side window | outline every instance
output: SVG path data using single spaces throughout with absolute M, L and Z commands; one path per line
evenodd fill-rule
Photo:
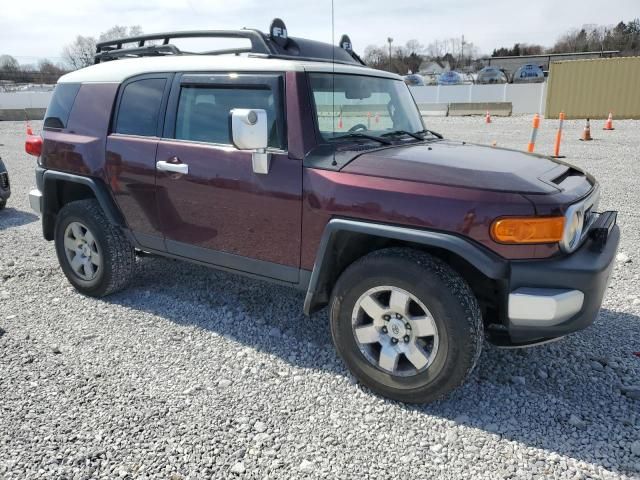
M 74 102 L 77 94 L 80 88 L 80 84 L 67 84 L 63 83 L 56 86 L 54 92 L 45 114 L 44 124 L 44 128 L 62 129 L 65 128 Z
M 166 80 L 162 78 L 155 79 L 143 79 L 132 82 L 126 85 L 122 94 L 116 121 L 115 129 L 115 133 L 145 136 L 157 136 L 158 121 Z
M 267 113 L 269 128 L 269 147 L 276 148 L 282 148 L 277 117 L 278 112 L 273 93 L 268 87 L 261 87 L 241 88 L 237 87 L 183 86 L 180 92 L 176 121 L 175 138 L 179 139 L 222 144 L 231 144 L 229 126 L 229 113 L 232 108 L 249 108 L 264 109 Z

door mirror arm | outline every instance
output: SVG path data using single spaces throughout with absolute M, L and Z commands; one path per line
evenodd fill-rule
M 252 152 L 252 166 L 254 173 L 261 174 L 268 174 L 270 168 L 271 154 L 265 151 L 267 149 L 257 149 Z

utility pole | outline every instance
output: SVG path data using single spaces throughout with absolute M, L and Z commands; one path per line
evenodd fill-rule
M 392 69 L 392 46 L 393 38 L 389 37 L 387 39 L 389 46 L 389 70 L 391 73 Z
M 463 67 L 465 62 L 464 59 L 464 48 L 465 44 L 464 35 L 462 35 L 461 44 L 461 62 L 463 65 Z

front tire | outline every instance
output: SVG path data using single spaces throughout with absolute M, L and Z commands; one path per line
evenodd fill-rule
M 59 212 L 56 219 L 54 238 L 57 256 L 61 267 L 68 280 L 79 292 L 92 297 L 102 297 L 125 288 L 134 274 L 135 266 L 135 256 L 133 248 L 121 229 L 111 224 L 96 200 L 88 199 L 68 203 Z
M 476 298 L 467 283 L 450 267 L 443 262 L 423 252 L 408 249 L 392 248 L 374 252 L 358 260 L 343 272 L 333 290 L 330 315 L 332 336 L 337 350 L 349 369 L 362 383 L 383 396 L 409 403 L 425 403 L 439 399 L 462 384 L 472 371 L 480 355 L 483 339 L 482 317 Z

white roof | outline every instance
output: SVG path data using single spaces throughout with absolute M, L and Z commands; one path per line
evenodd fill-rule
M 317 62 L 275 59 L 230 55 L 169 55 L 160 57 L 145 57 L 121 59 L 105 62 L 68 73 L 59 79 L 58 83 L 86 83 L 90 82 L 111 83 L 120 83 L 133 76 L 148 73 L 173 72 L 213 72 L 217 71 L 232 72 L 250 71 L 255 72 L 263 71 L 272 72 L 297 71 L 326 72 L 347 73 L 401 79 L 398 75 L 365 67 L 355 66 L 326 62 Z

